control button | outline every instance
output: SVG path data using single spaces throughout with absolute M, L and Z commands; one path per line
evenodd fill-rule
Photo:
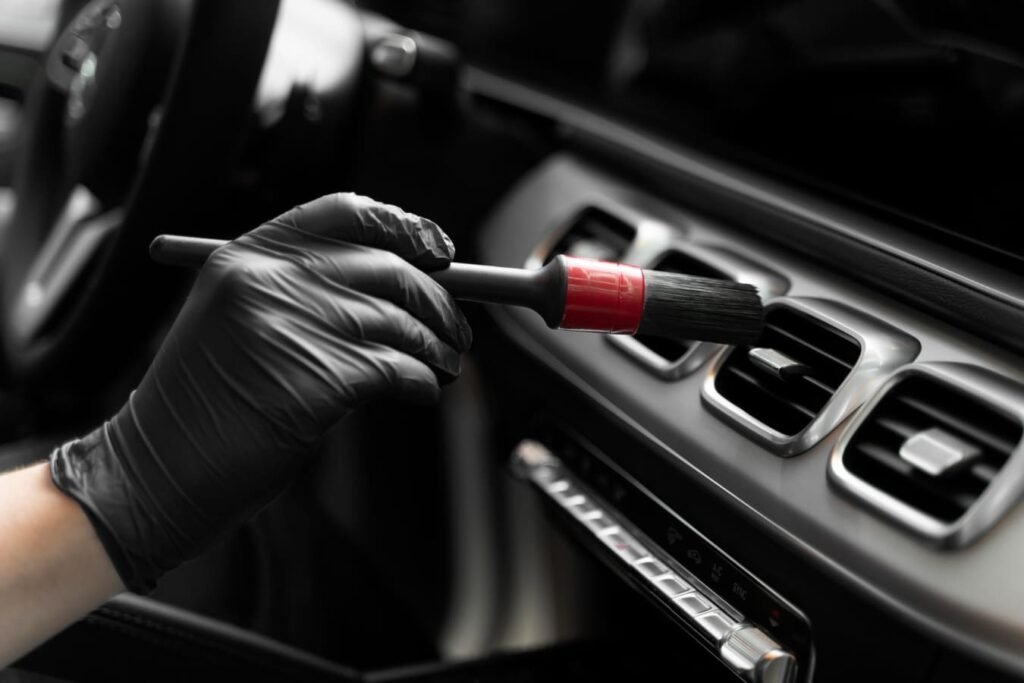
M 726 574 L 726 567 L 724 561 L 717 559 L 711 563 L 708 577 L 711 582 L 718 584 L 722 584 L 724 582 Z
M 771 629 L 777 629 L 784 628 L 789 629 L 787 622 L 789 622 L 788 616 L 784 610 L 777 604 L 773 602 L 769 602 L 763 611 L 767 626 L 771 627 Z
M 61 56 L 61 62 L 67 67 L 73 71 L 78 72 L 85 60 L 92 51 L 92 49 L 88 43 L 77 36 L 74 36 L 70 46 L 65 50 Z
M 738 577 L 732 580 L 728 585 L 728 595 L 725 597 L 733 603 L 748 603 L 754 594 L 754 588 L 746 581 Z
M 700 626 L 716 643 L 737 624 L 735 621 L 726 615 L 716 610 L 698 616 L 697 621 Z
M 614 529 L 618 529 L 618 525 L 610 518 L 599 510 L 592 513 L 588 513 L 581 518 L 587 528 L 591 530 L 594 534 L 600 535 Z
M 577 493 L 577 494 L 564 498 L 561 502 L 566 508 L 573 508 L 581 506 L 588 502 L 585 496 Z
M 686 549 L 685 556 L 688 563 L 691 567 L 697 568 L 702 566 L 705 562 L 704 556 L 699 548 L 695 547 L 690 547 Z
M 551 483 L 557 478 L 558 474 L 555 468 L 541 465 L 542 466 L 536 466 L 530 471 L 529 475 L 535 482 L 543 487 Z
M 583 502 L 572 506 L 569 509 L 573 515 L 582 520 L 603 515 L 602 511 L 588 500 L 584 500 Z
M 694 617 L 711 609 L 712 605 L 703 597 L 694 591 L 676 597 L 672 600 L 689 616 Z
M 758 628 L 751 626 L 744 626 L 729 634 L 720 647 L 720 655 L 729 666 L 745 680 L 757 683 L 788 683 L 796 678 L 797 663 L 795 657 L 783 649 L 779 644 Z
M 566 480 L 560 480 L 551 485 L 548 490 L 553 498 L 563 505 L 568 501 L 579 495 L 576 487 Z M 560 486 L 563 482 L 566 486 Z
M 634 568 L 649 579 L 653 579 L 669 572 L 669 567 L 660 561 L 652 557 L 648 557 L 639 561 L 634 564 Z
M 634 538 L 620 530 L 616 532 L 605 534 L 600 537 L 618 556 L 631 564 L 650 555 Z
M 571 483 L 565 479 L 560 479 L 550 483 L 546 487 L 546 491 L 554 496 L 569 491 L 572 487 Z
M 683 542 L 684 538 L 683 534 L 674 526 L 666 527 L 665 536 L 666 543 L 669 547 L 673 547 Z
M 691 590 L 691 586 L 675 574 L 670 573 L 654 578 L 653 582 L 660 591 L 670 598 L 674 597 Z

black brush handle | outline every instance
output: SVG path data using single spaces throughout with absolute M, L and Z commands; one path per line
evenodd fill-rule
M 514 305 L 530 308 L 540 314 L 549 327 L 556 328 L 562 319 L 565 297 L 565 280 L 564 267 L 559 257 L 539 269 L 534 270 L 456 263 L 444 269 L 427 273 L 455 298 L 461 300 Z M 150 245 L 150 257 L 160 264 L 199 269 L 216 249 L 227 244 L 225 240 L 159 234 Z
M 427 273 L 456 299 L 486 303 L 496 303 L 527 307 L 537 312 L 550 328 L 557 328 L 562 319 L 565 299 L 565 276 L 561 259 L 554 259 L 542 268 L 533 270 L 459 263 L 452 263 L 448 268 Z

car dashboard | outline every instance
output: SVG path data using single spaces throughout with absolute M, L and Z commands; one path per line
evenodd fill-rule
M 1021 594 L 1017 577 L 1023 529 L 1018 503 L 1021 486 L 1024 379 L 1020 364 L 1019 269 L 996 266 L 1007 254 L 982 254 L 947 233 L 906 229 L 906 212 L 880 213 L 877 204 L 837 201 L 836 192 L 746 162 L 743 153 L 710 152 L 699 127 L 671 136 L 614 108 L 582 105 L 577 89 L 555 85 L 536 70 L 528 76 L 509 76 L 509 69 L 472 67 L 463 74 L 462 87 L 471 97 L 544 119 L 557 126 L 564 147 L 537 166 L 506 195 L 476 235 L 478 252 L 488 264 L 518 267 L 539 265 L 557 253 L 582 254 L 694 275 L 731 278 L 757 286 L 766 304 L 766 332 L 755 347 L 727 348 L 696 342 L 552 332 L 529 311 L 495 307 L 492 313 L 500 329 L 539 368 L 522 392 L 538 401 L 536 410 L 520 418 L 521 441 L 513 449 L 513 468 L 536 488 L 559 518 L 617 572 L 745 680 L 953 680 L 964 672 L 1021 674 Z M 890 172 L 853 156 L 842 173 L 858 178 L 858 193 Z M 1012 228 L 961 234 L 996 246 Z M 909 212 L 926 174 L 904 177 Z M 872 147 L 890 155 L 893 166 L 909 165 L 899 145 Z M 958 200 L 939 196 L 950 177 L 932 186 L 933 205 L 952 206 Z M 969 181 L 956 185 L 962 204 L 980 203 Z M 957 176 L 959 158 L 930 171 Z M 553 375 L 563 387 L 553 399 L 546 378 Z M 684 98 L 662 82 L 662 99 Z
M 624 257 L 644 265 L 659 263 L 669 251 L 706 264 L 725 253 L 741 277 L 766 271 L 779 292 L 767 300 L 767 326 L 780 329 L 774 348 L 794 348 L 790 334 L 803 333 L 793 354 L 828 364 L 847 345 L 846 376 L 802 428 L 777 404 L 809 400 L 787 383 L 759 378 L 744 349 L 707 349 L 696 343 L 672 361 L 639 341 L 552 332 L 526 312 L 495 311 L 503 331 L 580 394 L 568 401 L 575 418 L 547 414 L 525 447 L 543 447 L 560 467 L 586 467 L 578 458 L 597 458 L 634 482 L 634 494 L 679 512 L 641 530 L 661 552 L 675 557 L 688 581 L 701 580 L 723 606 L 762 626 L 796 653 L 806 676 L 813 672 L 814 644 L 827 654 L 838 643 L 860 649 L 849 629 L 858 622 L 869 629 L 872 617 L 839 609 L 841 593 L 866 594 L 865 602 L 926 632 L 1009 665 L 1016 656 L 1018 637 L 1015 559 L 1020 544 L 1012 502 L 1019 496 L 1016 470 L 1020 439 L 1021 374 L 1011 355 L 970 340 L 963 332 L 879 297 L 821 267 L 658 200 L 568 155 L 551 160 L 520 186 L 489 222 L 480 242 L 492 263 L 511 266 L 528 262 L 534 249 L 587 211 L 598 210 L 636 228 L 635 246 Z M 912 416 L 895 412 L 897 434 L 881 435 L 882 463 L 898 464 L 907 439 L 928 429 L 973 430 L 960 422 L 968 414 L 984 425 L 1000 416 L 1008 419 L 1001 476 L 954 513 L 956 522 L 932 512 L 939 504 L 891 478 L 914 475 L 910 467 L 854 471 L 852 442 L 889 415 L 875 413 L 914 376 L 935 384 L 907 389 L 911 399 L 935 399 Z M 605 446 L 588 423 L 612 421 L 644 445 Z M 869 666 L 921 665 L 910 653 L 880 648 Z M 722 507 L 733 511 L 744 523 L 701 535 L 702 519 L 719 517 Z M 779 630 L 778 603 L 787 604 L 795 631 Z M 729 560 L 708 559 L 706 544 L 717 539 Z M 689 545 L 672 524 L 694 526 L 697 538 Z M 762 552 L 748 555 L 750 534 L 764 536 Z M 688 495 L 697 486 L 708 497 L 698 504 Z M 810 583 L 806 565 L 816 568 L 821 584 Z M 624 561 L 636 567 L 642 558 L 627 554 Z M 736 368 L 740 384 L 722 374 Z M 618 499 L 608 488 L 598 498 Z M 750 584 L 764 587 L 756 598 Z
M 335 593 L 386 584 L 400 599 L 385 626 L 359 623 L 344 634 L 403 639 L 408 624 L 424 625 L 440 658 L 456 661 L 602 638 L 587 677 L 610 661 L 641 676 L 670 667 L 679 679 L 766 682 L 1024 680 L 1024 508 L 1024 253 L 1018 245 L 1020 160 L 1024 151 L 1024 53 L 1014 32 L 1022 11 L 989 3 L 891 1 L 810 3 L 493 0 L 283 0 L 257 97 L 223 213 L 250 222 L 312 187 L 353 189 L 435 219 L 454 237 L 460 261 L 534 269 L 561 253 L 752 284 L 765 304 L 765 332 L 752 346 L 552 330 L 529 309 L 467 305 L 476 337 L 460 381 L 445 389 L 437 414 L 389 406 L 328 437 L 322 448 L 346 453 L 321 465 L 296 496 L 330 521 L 326 544 L 313 531 L 293 536 L 317 549 L 282 560 L 248 537 L 278 573 L 254 580 L 260 593 L 244 627 L 289 640 L 257 617 L 301 612 L 265 597 L 270 585 L 336 625 Z M 347 586 L 320 552 L 344 535 L 371 569 Z M 154 599 L 190 607 L 196 581 L 187 568 Z M 310 585 L 331 587 L 321 605 L 297 588 L 308 568 Z M 377 451 L 418 452 L 398 472 Z M 537 663 L 523 680 L 550 680 L 560 668 Z M 336 680 L 421 680 L 353 673 Z M 335 657 L 334 633 L 310 638 Z M 218 237 L 243 229 L 225 222 Z M 346 27 L 337 46 L 331 26 Z

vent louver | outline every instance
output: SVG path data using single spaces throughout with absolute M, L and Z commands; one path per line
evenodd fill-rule
M 636 228 L 598 209 L 590 208 L 582 211 L 545 257 L 545 263 L 560 254 L 606 261 L 619 261 L 626 253 L 636 234 Z
M 783 435 L 791 436 L 805 428 L 816 417 L 849 375 L 857 361 L 861 350 L 857 341 L 838 330 L 799 312 L 785 308 L 775 308 L 766 315 L 765 331 L 759 343 L 759 348 L 775 350 L 803 367 L 799 375 L 783 378 L 758 364 L 749 347 L 737 348 L 718 371 L 715 387 L 721 396 L 771 429 Z
M 788 298 L 771 301 L 766 307 L 766 329 L 756 347 L 738 347 L 717 356 L 702 387 L 703 403 L 717 415 L 779 455 L 793 456 L 814 446 L 866 401 L 896 369 L 912 361 L 920 350 L 919 342 L 897 328 L 838 302 L 808 298 Z
M 1024 432 L 1019 415 L 991 400 L 961 386 L 961 381 L 912 368 L 895 378 L 850 429 L 834 455 L 830 472 L 844 483 L 855 482 L 857 492 L 871 491 L 866 498 L 901 521 L 933 537 L 947 538 L 977 506 L 1018 449 Z M 985 526 L 995 520 L 986 518 Z M 976 380 L 967 386 L 979 386 Z

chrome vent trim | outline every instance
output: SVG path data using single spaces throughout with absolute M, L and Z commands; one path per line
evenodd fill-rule
M 887 323 L 837 302 L 810 298 L 786 298 L 773 301 L 765 309 L 770 312 L 776 307 L 786 307 L 834 329 L 856 341 L 860 347 L 860 355 L 846 377 L 817 414 L 802 429 L 791 435 L 785 434 L 765 424 L 723 396 L 716 387 L 716 378 L 736 349 L 731 348 L 719 354 L 710 367 L 702 388 L 702 399 L 710 411 L 774 453 L 787 457 L 806 451 L 823 439 L 870 397 L 894 370 L 912 361 L 920 351 L 920 344 L 916 339 Z
M 645 258 L 638 264 L 645 268 L 656 267 L 665 257 L 675 253 L 698 262 L 730 279 L 756 286 L 764 302 L 783 294 L 788 288 L 788 282 L 784 277 L 735 254 L 717 248 L 676 241 L 667 243 L 652 257 Z M 673 360 L 667 359 L 636 338 L 625 335 L 607 335 L 610 344 L 636 361 L 647 370 L 666 380 L 674 380 L 694 372 L 703 366 L 716 353 L 725 347 L 713 343 L 689 341 L 685 353 Z
M 919 363 L 902 368 L 889 379 L 846 429 L 831 453 L 828 470 L 829 481 L 839 490 L 864 503 L 905 528 L 942 547 L 960 547 L 975 540 L 998 521 L 1024 494 L 1024 438 L 1019 441 L 1002 467 L 966 512 L 952 522 L 943 521 L 878 488 L 849 470 L 844 460 L 844 454 L 859 430 L 874 417 L 875 410 L 890 392 L 900 386 L 904 380 L 915 375 L 924 376 L 949 385 L 954 389 L 970 395 L 996 412 L 1024 426 L 1024 387 L 978 367 L 955 363 Z

